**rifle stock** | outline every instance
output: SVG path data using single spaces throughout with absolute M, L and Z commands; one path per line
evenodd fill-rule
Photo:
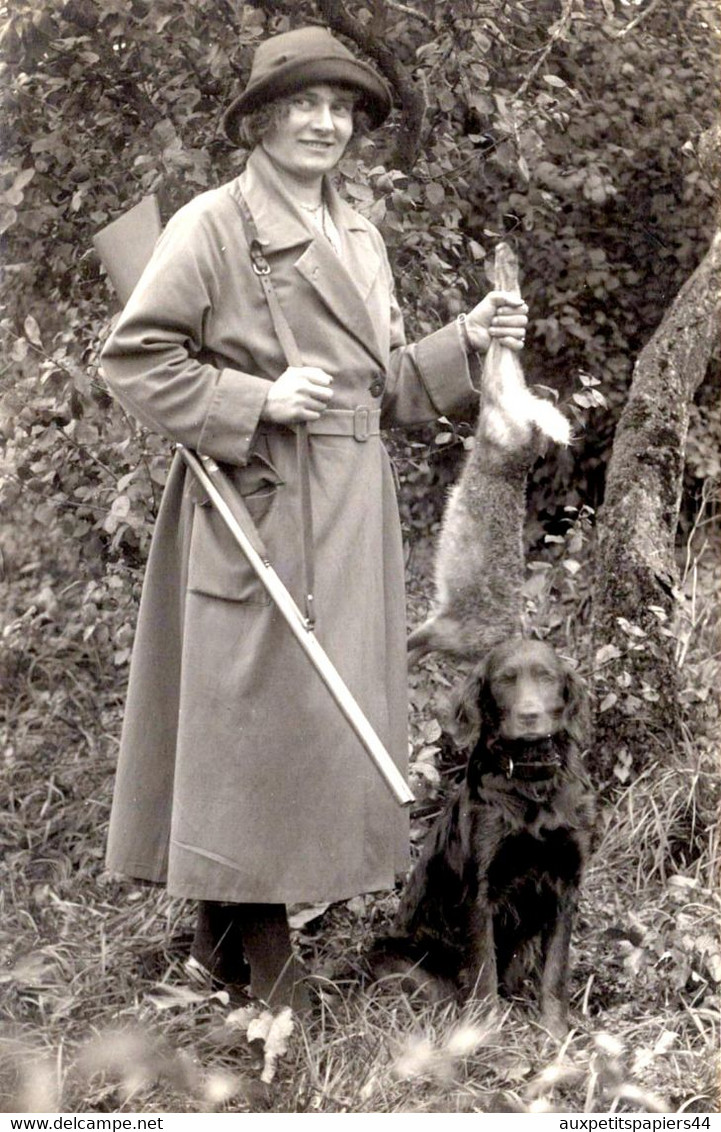
M 93 237 L 94 247 L 121 301 L 124 305 L 129 298 L 152 254 L 156 242 L 162 230 L 159 208 L 156 196 L 152 195 L 144 198 L 135 206 L 104 228 Z

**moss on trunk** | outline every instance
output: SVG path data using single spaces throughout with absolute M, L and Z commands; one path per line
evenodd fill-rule
M 703 261 L 682 289 L 636 363 L 628 400 L 619 422 L 608 469 L 605 499 L 599 517 L 593 616 L 594 675 L 597 697 L 597 722 L 593 761 L 600 778 L 625 780 L 659 757 L 679 728 L 678 679 L 672 626 L 677 578 L 675 543 L 681 497 L 686 439 L 693 395 L 704 378 L 719 333 L 721 309 L 721 237 L 718 233 Z

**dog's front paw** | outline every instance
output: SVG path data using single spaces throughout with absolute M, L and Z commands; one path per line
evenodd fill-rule
M 498 989 L 495 971 L 488 964 L 484 964 L 480 969 L 470 967 L 463 970 L 460 975 L 459 981 L 462 991 L 463 998 L 472 1001 L 486 1001 L 489 1006 L 496 1006 L 498 1002 Z

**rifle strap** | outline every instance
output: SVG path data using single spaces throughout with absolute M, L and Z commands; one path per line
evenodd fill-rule
M 243 193 L 238 192 L 237 200 L 254 272 L 258 278 L 264 293 L 275 332 L 288 366 L 302 367 L 304 363 L 293 332 L 286 318 L 271 280 L 271 268 L 264 255 L 254 218 Z M 308 429 L 302 422 L 295 427 L 302 542 L 302 572 L 305 612 L 308 625 L 312 628 L 315 622 L 314 595 L 314 553 Z

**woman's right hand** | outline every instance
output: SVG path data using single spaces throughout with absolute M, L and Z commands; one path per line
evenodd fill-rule
M 289 425 L 319 419 L 334 394 L 331 388 L 333 378 L 320 368 L 311 366 L 297 367 L 290 366 L 271 385 L 267 398 L 260 415 L 262 419 L 276 424 Z

